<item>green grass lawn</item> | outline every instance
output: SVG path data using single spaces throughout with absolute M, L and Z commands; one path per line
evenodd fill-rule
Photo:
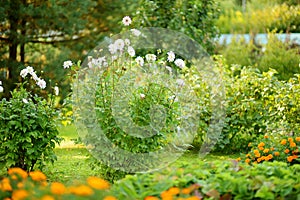
M 60 136 L 64 138 L 64 141 L 62 141 L 61 145 L 56 147 L 55 152 L 57 156 L 57 161 L 52 165 L 48 165 L 44 171 L 51 182 L 54 181 L 58 181 L 63 183 L 67 185 L 77 182 L 81 183 L 85 182 L 86 178 L 90 176 L 98 176 L 90 167 L 86 159 L 89 153 L 87 149 L 82 145 L 75 144 L 73 140 L 78 137 L 75 126 L 67 126 L 65 127 L 60 127 Z M 234 159 L 240 156 L 237 154 L 232 155 L 214 154 L 208 154 L 205 158 L 200 158 L 197 152 L 187 152 L 175 162 L 171 164 L 175 166 L 186 162 L 191 164 L 195 163 L 199 161 L 199 159 L 205 161 L 223 160 Z

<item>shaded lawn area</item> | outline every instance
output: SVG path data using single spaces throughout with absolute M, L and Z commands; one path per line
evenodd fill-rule
M 84 146 L 75 144 L 72 140 L 78 137 L 76 130 L 74 126 L 69 126 L 65 127 L 60 127 L 60 131 L 61 135 L 64 139 L 60 146 L 56 146 L 55 152 L 57 156 L 57 161 L 52 165 L 48 165 L 44 170 L 50 182 L 58 181 L 68 185 L 75 183 L 84 183 L 87 177 L 92 176 L 101 176 L 96 174 L 90 167 L 86 160 L 88 157 L 89 153 Z M 206 157 L 202 158 L 199 157 L 198 152 L 187 152 L 181 157 L 170 165 L 176 166 L 182 163 L 187 163 L 192 164 L 196 163 L 201 160 L 208 162 L 216 160 L 230 160 L 239 157 L 239 154 L 225 155 L 220 153 L 208 154 Z M 160 173 L 159 172 L 154 173 Z

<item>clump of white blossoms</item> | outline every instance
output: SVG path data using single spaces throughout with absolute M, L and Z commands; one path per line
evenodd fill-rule
M 147 54 L 145 57 L 147 61 L 148 62 L 152 62 L 156 61 L 156 55 L 154 54 Z
M 138 30 L 136 29 L 132 29 L 129 31 L 131 31 L 133 35 L 139 37 L 141 34 L 142 33 Z
M 4 91 L 4 89 L 2 85 L 2 81 L 0 81 L 0 93 L 3 93 Z
M 144 59 L 140 56 L 139 56 L 134 60 L 139 64 L 137 65 L 143 66 L 144 64 Z
M 167 59 L 169 62 L 173 62 L 175 59 L 175 55 L 173 51 L 171 51 L 167 53 L 168 57 Z
M 135 56 L 135 51 L 133 47 L 129 46 L 127 50 L 128 54 L 132 57 Z
M 54 88 L 54 93 L 57 97 L 59 94 L 59 89 L 56 85 Z
M 176 59 L 174 63 L 175 63 L 175 65 L 182 69 L 185 67 L 185 62 L 181 59 Z
M 72 61 L 68 60 L 69 61 L 65 61 L 63 64 L 64 69 L 70 68 L 73 64 Z
M 122 22 L 125 26 L 129 26 L 132 22 L 131 18 L 129 16 L 125 16 L 122 21 Z
M 46 87 L 46 82 L 42 79 L 37 76 L 33 68 L 34 67 L 28 66 L 27 67 L 21 70 L 20 75 L 23 79 L 24 78 L 29 74 L 30 74 L 32 78 L 41 89 L 45 89 Z

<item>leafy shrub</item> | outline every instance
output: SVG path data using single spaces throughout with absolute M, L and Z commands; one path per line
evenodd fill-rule
M 53 162 L 57 159 L 54 153 L 55 142 L 59 143 L 61 139 L 58 136 L 58 131 L 54 121 L 56 114 L 56 112 L 53 107 L 53 101 L 52 103 L 40 97 L 32 95 L 21 86 L 20 88 L 16 89 L 12 92 L 12 98 L 8 101 L 4 98 L 0 103 L 0 150 L 1 168 L 18 167 L 30 172 L 35 166 L 42 167 L 47 162 Z
M 47 179 L 46 175 L 39 171 L 33 171 L 29 173 L 29 174 L 20 168 L 10 168 L 8 171 L 8 175 L 0 180 L 0 198 L 3 199 L 26 200 L 37 199 L 46 200 L 63 199 L 61 200 L 86 199 L 93 199 L 97 200 L 101 199 L 108 200 L 116 200 L 116 198 L 108 194 L 108 189 L 110 188 L 110 184 L 106 181 L 102 179 L 95 177 L 91 177 L 87 178 L 86 183 L 82 184 L 75 184 L 68 186 L 58 182 L 47 183 L 46 179 Z
M 201 44 L 208 52 L 212 53 L 214 48 L 214 42 L 213 40 L 217 33 L 217 29 L 214 24 L 219 14 L 218 4 L 213 0 L 188 0 L 184 1 L 162 0 L 148 1 L 150 0 L 140 0 L 138 5 L 142 5 L 138 10 L 134 19 L 135 25 L 137 28 L 144 27 L 158 27 L 167 28 L 173 30 L 180 31 Z
M 300 5 L 293 6 L 289 6 L 286 4 L 280 4 L 280 5 L 261 7 L 257 9 L 251 10 L 244 13 L 238 10 L 232 10 L 234 9 L 227 10 L 222 14 L 219 17 L 216 24 L 219 29 L 221 33 L 264 33 L 270 30 L 277 29 L 278 32 L 299 32 L 299 19 L 300 15 L 298 14 L 300 9 Z
M 248 146 L 252 146 L 251 150 L 246 156 L 245 162 L 250 164 L 255 163 L 260 163 L 266 161 L 282 161 L 292 165 L 293 164 L 299 164 L 300 162 L 299 156 L 300 144 L 300 137 L 282 135 L 272 136 L 265 135 L 262 139 L 249 144 Z
M 275 69 L 278 73 L 278 78 L 282 80 L 287 80 L 293 77 L 295 73 L 296 74 L 300 72 L 300 66 L 299 68 L 300 58 L 299 49 L 297 48 L 290 48 L 288 43 L 281 42 L 274 34 L 270 33 L 268 35 L 268 42 L 265 47 L 265 51 L 263 52 L 259 62 L 258 63 L 259 69 L 261 69 L 261 71 L 266 71 L 270 69 L 271 68 Z
M 210 163 L 199 162 L 192 165 L 189 163 L 182 163 L 179 169 L 171 167 L 155 174 L 144 174 L 129 176 L 113 185 L 111 192 L 119 199 L 167 199 L 171 196 L 175 199 L 186 198 L 190 197 L 204 199 L 253 199 L 257 198 L 266 199 L 274 199 L 278 198 L 297 199 L 300 191 L 298 177 L 300 174 L 300 165 L 295 165 L 288 167 L 286 163 L 278 162 L 271 163 L 267 162 L 259 165 L 250 166 L 246 164 L 239 163 L 232 161 L 217 161 Z

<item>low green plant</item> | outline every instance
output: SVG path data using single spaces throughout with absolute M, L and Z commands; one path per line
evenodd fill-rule
M 55 121 L 57 114 L 54 103 L 55 95 L 50 95 L 48 100 L 33 94 L 25 89 L 26 82 L 19 85 L 15 90 L 11 92 L 12 97 L 9 100 L 3 99 L 0 103 L 0 159 L 1 169 L 6 169 L 12 167 L 19 167 L 27 171 L 31 171 L 35 168 L 42 168 L 46 162 L 53 162 L 57 159 L 54 153 L 55 143 L 59 143 L 61 139 L 58 135 L 59 133 L 56 126 L 56 121 Z M 35 73 L 31 67 L 28 67 L 23 70 L 24 73 L 20 76 L 25 77 L 29 72 L 36 82 L 42 89 L 46 87 L 46 82 L 43 80 L 37 77 Z M 32 69 L 32 71 L 27 71 L 25 75 L 27 69 Z

